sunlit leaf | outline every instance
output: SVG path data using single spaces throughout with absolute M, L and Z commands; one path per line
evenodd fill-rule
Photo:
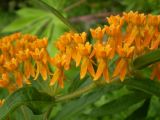
M 42 0 L 37 1 L 41 4 L 52 13 L 57 17 L 66 25 L 72 30 L 75 31 L 75 27 L 74 29 L 73 25 L 71 25 L 71 24 L 68 20 L 68 19 L 64 17 L 61 13 L 52 6 L 51 6 Z
M 2 32 L 13 32 L 28 28 L 32 26 L 32 24 L 33 24 L 42 19 L 42 17 L 37 18 L 35 17 L 22 18 L 24 17 L 17 19 L 10 24 L 6 27 L 4 28 Z

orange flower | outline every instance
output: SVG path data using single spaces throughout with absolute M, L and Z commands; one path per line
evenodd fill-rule
M 1 80 L 0 81 L 0 86 L 3 87 L 7 87 L 9 83 L 9 77 L 7 73 L 3 73 L 2 76 Z
M 51 64 L 56 67 L 56 70 L 55 70 L 53 75 L 50 81 L 50 85 L 54 85 L 58 80 L 58 83 L 62 89 L 64 87 L 64 83 L 63 82 L 64 78 L 63 65 L 63 57 L 62 56 L 64 55 L 60 54 L 58 54 L 53 58 L 51 60 Z
M 17 34 L 12 34 L 12 35 L 1 38 L 0 47 L 1 54 L 0 55 L 0 77 L 1 75 L 0 85 L 7 88 L 9 91 L 13 91 L 18 88 L 23 86 L 24 83 L 30 84 L 30 76 L 37 78 L 39 74 L 40 73 L 45 81 L 50 73 L 48 67 L 49 60 L 50 58 L 46 49 L 48 42 L 47 38 L 39 39 L 35 36 L 27 34 L 28 35 L 23 35 L 19 33 L 15 33 Z M 13 75 L 14 80 L 11 79 L 7 76 L 10 76 L 11 73 Z M 37 70 L 36 76 L 35 73 L 35 66 Z
M 29 80 L 30 76 L 35 77 L 35 69 L 32 64 L 32 63 L 28 60 L 24 62 L 24 66 L 25 70 L 24 69 L 24 74 L 27 80 L 28 78 Z
M 119 75 L 120 76 L 120 80 L 123 81 L 125 77 L 126 73 L 127 74 L 129 63 L 128 63 L 131 58 L 132 60 L 134 49 L 133 45 L 132 47 L 127 46 L 129 45 L 128 44 L 124 44 L 123 48 L 119 46 L 118 45 L 117 51 L 120 57 L 118 61 L 115 69 L 113 73 L 113 77 L 115 77 Z
M 91 34 L 93 38 L 94 39 L 95 39 L 100 42 L 102 42 L 103 37 L 105 32 L 105 29 L 103 29 L 100 27 L 99 27 L 95 29 L 90 29 Z
M 47 53 L 43 47 L 40 51 L 37 47 L 34 52 L 31 52 L 31 54 L 36 63 L 37 68 L 35 78 L 34 77 L 35 81 L 38 77 L 39 76 L 39 72 L 42 76 L 43 80 L 47 80 L 47 75 L 48 71 L 47 73 L 48 69 L 47 63 L 48 61 L 48 57 Z
M 122 58 L 117 62 L 117 63 L 116 67 L 113 73 L 113 77 L 115 77 L 119 75 L 120 75 L 120 80 L 123 81 L 127 72 L 127 66 L 128 68 L 127 64 L 128 65 L 126 60 Z
M 76 58 L 76 66 L 79 66 L 80 62 L 81 61 L 82 61 L 81 66 L 80 75 L 80 79 L 83 79 L 85 76 L 88 70 L 88 72 L 92 75 L 90 76 L 94 77 L 95 73 L 92 63 L 92 60 L 90 58 L 91 49 L 92 47 L 90 43 L 88 42 L 85 44 L 78 44 L 77 48 L 78 52 Z
M 71 33 L 66 33 L 60 37 L 61 38 L 57 41 L 56 45 L 57 47 L 63 55 L 63 59 L 64 59 L 63 61 L 64 67 L 67 71 L 70 67 L 70 65 L 72 58 L 75 62 L 77 59 L 77 53 L 76 48 L 78 45 L 79 44 L 83 44 L 86 40 L 86 33 L 84 32 L 80 34 L 76 33 L 69 32 Z
M 18 67 L 18 63 L 17 59 L 13 58 L 12 57 L 11 61 L 6 61 L 4 65 L 4 66 L 8 71 L 12 71 L 16 69 Z
M 124 22 L 124 17 L 122 16 L 121 18 L 119 15 L 113 16 L 112 15 L 109 17 L 107 17 L 107 21 L 111 27 L 112 25 L 116 26 L 122 26 Z
M 14 75 L 15 73 L 15 76 L 17 85 L 19 88 L 23 86 L 23 74 L 18 71 L 15 71 Z
M 61 88 L 64 88 L 64 82 L 63 84 L 64 75 L 63 70 L 59 68 L 57 68 L 54 73 L 52 78 L 50 82 L 50 85 L 54 85 L 56 82 L 57 81 L 58 81 L 58 85 L 59 84 Z
M 94 46 L 95 54 L 96 58 L 99 64 L 98 65 L 97 71 L 95 75 L 94 80 L 97 80 L 101 77 L 102 73 L 105 79 L 107 83 L 108 82 L 110 81 L 108 67 L 107 62 L 109 58 L 109 56 L 111 52 L 112 48 L 111 49 L 110 45 L 107 45 L 97 44 Z

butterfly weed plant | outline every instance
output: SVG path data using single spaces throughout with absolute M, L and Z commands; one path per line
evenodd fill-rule
M 160 91 L 159 93 L 160 84 L 158 80 L 160 80 L 160 52 L 159 48 L 160 44 L 160 16 L 150 14 L 146 15 L 141 13 L 130 11 L 132 12 L 124 13 L 121 16 L 119 15 L 107 17 L 107 24 L 102 27 L 90 28 L 90 33 L 82 32 L 80 33 L 73 31 L 66 32 L 58 38 L 54 44 L 58 50 L 57 54 L 55 56 L 51 57 L 47 50 L 48 42 L 47 38 L 39 38 L 36 36 L 28 34 L 16 33 L 0 38 L 0 87 L 7 89 L 9 91 L 9 95 L 7 98 L 0 101 L 0 119 L 10 119 L 10 114 L 20 106 L 25 105 L 35 112 L 41 113 L 43 119 L 44 115 L 48 119 L 54 119 L 58 120 L 67 118 L 68 120 L 71 118 L 65 116 L 69 116 L 71 109 L 68 109 L 72 106 L 73 110 L 82 111 L 84 103 L 80 101 L 86 98 L 86 105 L 97 101 L 102 95 L 124 87 L 129 91 L 126 95 L 120 97 L 116 100 L 106 103 L 86 113 L 86 116 L 96 119 L 100 116 L 106 116 L 114 113 L 115 111 L 122 112 L 124 108 L 127 109 L 136 104 L 137 106 L 131 113 L 125 116 L 125 119 L 146 119 L 149 111 L 152 96 L 160 97 Z M 59 95 L 59 91 L 56 93 L 57 89 L 64 89 L 67 87 L 65 82 L 67 77 L 65 73 L 74 67 L 78 69 L 79 81 L 73 82 L 76 86 L 76 82 L 83 81 L 87 81 L 87 78 L 93 80 L 88 84 L 63 95 Z M 40 91 L 31 84 L 40 78 L 48 83 L 48 87 L 54 87 L 53 95 Z M 52 117 L 50 117 L 54 108 L 58 104 L 63 104 L 67 101 L 69 102 L 67 108 L 67 103 L 57 114 Z M 139 115 L 137 111 L 140 111 L 145 114 Z M 89 99 L 90 94 L 95 97 Z M 87 37 L 91 34 L 91 38 Z M 78 107 L 74 108 L 73 105 Z M 110 113 L 107 111 L 113 111 Z

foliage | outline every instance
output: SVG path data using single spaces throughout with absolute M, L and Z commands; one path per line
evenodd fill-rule
M 122 120 L 133 120 L 137 119 L 144 120 L 159 120 L 160 116 L 159 112 L 160 108 L 160 99 L 159 101 L 160 93 L 159 91 L 160 87 L 160 83 L 156 80 L 151 81 L 149 77 L 150 71 L 146 67 L 160 60 L 159 57 L 159 49 L 140 56 L 134 60 L 132 65 L 133 69 L 133 75 L 128 77 L 122 82 L 116 79 L 115 81 L 109 84 L 105 84 L 100 82 L 93 82 L 88 74 L 81 82 L 79 79 L 79 68 L 72 67 L 69 71 L 66 72 L 65 89 L 58 88 L 58 86 L 48 86 L 48 81 L 42 81 L 40 76 L 37 81 L 32 80 L 32 85 L 24 87 L 10 94 L 9 94 L 7 90 L 3 88 L 0 89 L 0 98 L 6 100 L 0 110 L 0 119 L 21 120 L 48 120 L 52 119 L 59 120 Z M 145 13 L 160 14 L 160 0 L 123 0 L 119 1 L 115 0 L 82 0 L 78 1 L 74 0 L 67 1 L 67 0 L 49 0 L 27 0 L 23 1 L 19 0 L 6 0 L 6 6 L 4 6 L 5 0 L 2 0 L 3 6 L 0 3 L 0 36 L 8 35 L 8 34 L 16 32 L 28 33 L 42 37 L 47 37 L 49 40 L 48 51 L 51 56 L 55 55 L 57 51 L 54 45 L 55 41 L 60 35 L 69 30 L 82 31 L 88 31 L 91 26 L 103 25 L 106 22 L 105 17 L 116 14 L 121 14 L 122 12 L 131 10 Z M 110 67 L 111 71 L 116 61 L 112 60 Z M 54 71 L 54 69 L 50 65 L 50 70 Z M 81 93 L 80 93 L 82 89 L 86 91 Z

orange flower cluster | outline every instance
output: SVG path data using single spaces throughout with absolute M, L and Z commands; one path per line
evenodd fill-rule
M 159 28 L 160 22 L 160 16 L 139 14 L 138 12 L 128 12 L 130 13 L 125 13 L 121 16 L 111 16 L 107 18 L 108 25 L 94 29 L 90 29 L 91 35 L 93 40 L 93 43 L 88 42 L 87 34 L 85 32 L 79 33 L 69 32 L 64 34 L 57 40 L 56 45 L 59 51 L 55 57 L 51 58 L 48 53 L 46 49 L 48 42 L 45 38 L 39 40 L 36 36 L 28 35 L 22 35 L 19 33 L 14 34 L 0 39 L 0 78 L 1 76 L 0 85 L 2 87 L 6 87 L 11 91 L 17 88 L 22 87 L 23 84 L 30 84 L 29 78 L 32 77 L 36 79 L 40 74 L 45 81 L 49 75 L 53 75 L 50 82 L 50 85 L 54 85 L 57 81 L 62 88 L 64 87 L 63 81 L 65 77 L 64 71 L 70 69 L 71 63 L 75 63 L 76 67 L 80 66 L 80 79 L 83 79 L 87 73 L 92 76 L 93 80 L 97 80 L 101 78 L 101 77 L 105 79 L 107 83 L 111 82 L 111 79 L 115 77 L 119 77 L 122 82 L 126 75 L 130 73 L 130 65 L 134 58 L 147 52 L 154 50 L 158 48 L 160 44 L 160 32 Z M 152 66 L 153 70 L 151 77 L 152 80 L 156 77 L 160 78 L 160 63 L 156 63 L 158 64 Z M 112 72 L 109 66 L 110 62 L 117 56 L 119 56 L 115 63 L 114 69 Z M 53 74 L 49 71 L 48 62 L 56 68 Z
M 23 84 L 28 84 L 30 83 L 29 79 L 31 76 L 35 79 L 37 79 L 37 78 L 40 73 L 44 80 L 46 80 L 49 72 L 48 65 L 47 65 L 50 59 L 50 58 L 46 49 L 48 42 L 46 38 L 40 39 L 39 40 L 36 36 L 28 35 L 23 35 L 19 33 L 16 33 L 9 36 L 1 38 L 0 41 L 0 77 L 1 75 L 0 83 L 0 87 L 4 87 L 9 89 L 9 91 L 12 91 L 16 89 L 17 88 L 22 87 Z
M 97 80 L 103 76 L 106 82 L 110 82 L 113 77 L 119 77 L 122 82 L 127 74 L 129 74 L 130 68 L 130 64 L 134 58 L 147 52 L 158 48 L 160 44 L 160 32 L 159 28 L 160 22 L 160 16 L 139 14 L 138 12 L 131 12 L 125 13 L 121 16 L 117 15 L 118 16 L 111 16 L 106 19 L 109 24 L 103 27 L 99 27 L 95 29 L 90 29 L 91 35 L 95 41 L 93 45 L 87 41 L 87 36 L 84 32 L 79 34 L 72 32 L 66 33 L 59 38 L 56 45 L 60 52 L 52 59 L 52 63 L 56 66 L 56 70 L 51 81 L 51 85 L 58 81 L 61 87 L 63 87 L 64 70 L 68 70 L 71 64 L 71 60 L 75 62 L 76 66 L 80 66 L 80 78 L 83 79 L 87 72 L 93 77 L 93 80 Z M 155 66 L 153 72 L 151 76 L 152 80 L 157 75 L 160 80 L 160 64 Z M 116 62 L 116 66 L 114 67 L 114 71 L 109 70 L 109 64 L 115 56 L 119 56 Z

